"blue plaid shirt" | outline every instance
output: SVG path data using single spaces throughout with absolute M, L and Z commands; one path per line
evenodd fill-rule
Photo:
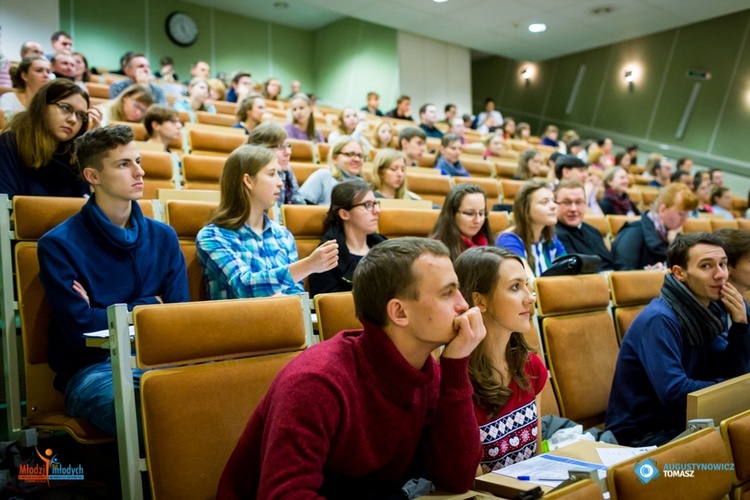
M 297 261 L 298 256 L 293 236 L 287 229 L 279 225 L 264 215 L 264 229 L 261 235 L 257 234 L 245 224 L 237 230 L 226 229 L 210 224 L 199 232 L 196 239 L 198 257 L 201 264 L 206 284 L 208 298 L 212 300 L 223 299 L 266 297 L 280 292 L 284 294 L 295 294 L 304 292 L 302 285 L 294 281 L 289 271 L 289 265 Z

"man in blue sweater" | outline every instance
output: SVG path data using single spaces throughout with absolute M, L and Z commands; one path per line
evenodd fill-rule
M 728 281 L 727 258 L 721 239 L 709 233 L 689 233 L 677 237 L 667 251 L 667 263 L 673 274 L 666 275 L 660 297 L 652 301 L 636 318 L 624 337 L 619 354 L 607 411 L 606 428 L 614 433 L 620 444 L 639 447 L 665 444 L 685 430 L 687 394 L 750 371 L 750 335 L 745 304 L 739 291 Z
M 76 153 L 79 169 L 94 192 L 80 212 L 46 234 L 39 240 L 38 251 L 41 279 L 52 313 L 49 329 L 49 364 L 56 373 L 55 388 L 65 394 L 65 408 L 71 416 L 88 418 L 94 425 L 113 436 L 116 431 L 111 366 L 108 350 L 85 348 L 83 334 L 108 328 L 106 307 L 116 303 L 127 303 L 130 310 L 136 305 L 189 301 L 185 263 L 176 235 L 170 227 L 144 217 L 136 201 L 143 196 L 143 172 L 131 129 L 126 126 L 114 126 L 92 130 L 76 140 Z

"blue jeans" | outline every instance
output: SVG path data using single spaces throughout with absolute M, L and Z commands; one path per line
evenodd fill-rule
M 95 426 L 112 436 L 116 436 L 116 423 L 113 386 L 112 367 L 110 360 L 86 367 L 76 373 L 67 384 L 64 401 L 66 410 L 72 417 L 82 417 L 87 419 Z M 139 438 L 141 434 L 141 422 L 139 388 L 140 378 L 144 371 L 137 369 L 133 369 L 133 379 L 136 392 L 135 396 Z

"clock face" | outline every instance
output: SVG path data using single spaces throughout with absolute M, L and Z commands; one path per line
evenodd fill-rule
M 192 17 L 187 14 L 180 12 L 175 12 L 168 17 L 166 23 L 166 30 L 169 37 L 174 43 L 183 46 L 190 46 L 197 40 L 198 34 L 198 28 Z

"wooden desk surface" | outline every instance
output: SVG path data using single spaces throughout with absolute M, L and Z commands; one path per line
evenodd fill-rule
M 712 418 L 716 427 L 723 420 L 747 410 L 750 406 L 750 374 L 745 374 L 688 394 L 687 399 L 687 420 Z
M 511 498 L 523 491 L 527 491 L 540 486 L 545 493 L 551 490 L 552 488 L 526 481 L 521 481 L 517 479 L 499 474 L 493 473 L 489 473 L 476 478 L 474 485 L 475 490 L 487 491 L 493 494 L 503 497 Z M 556 450 L 550 451 L 549 454 L 598 464 L 602 463 L 595 448 L 623 448 L 623 446 L 599 442 L 584 441 L 580 441 Z

